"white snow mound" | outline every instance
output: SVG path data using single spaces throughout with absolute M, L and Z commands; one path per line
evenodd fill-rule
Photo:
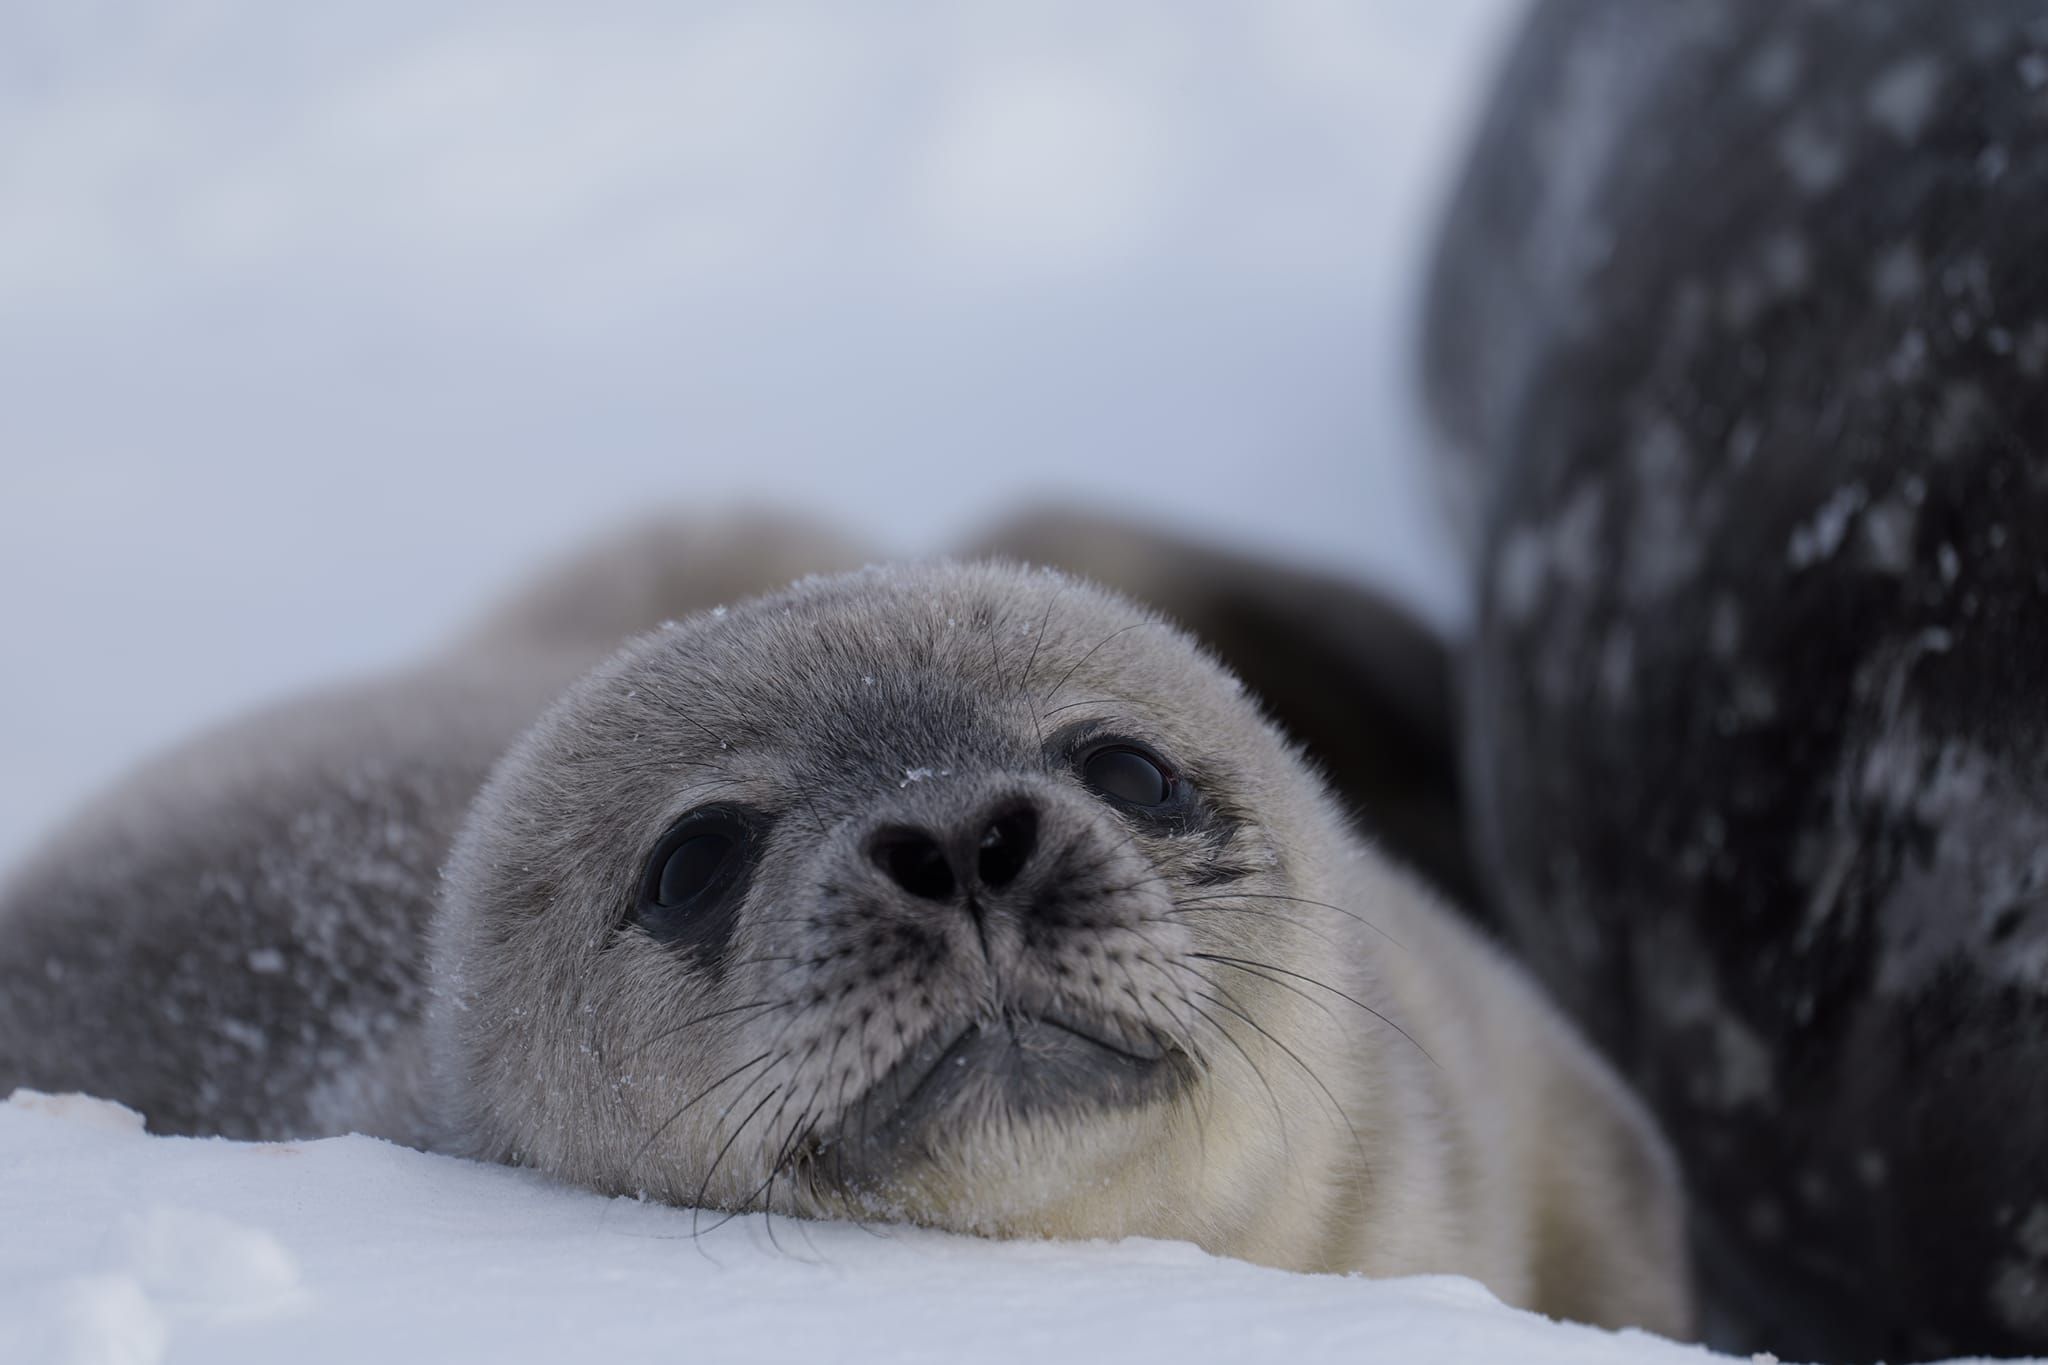
M 1451 1276 L 1387 1281 L 1287 1273 L 1216 1258 L 1180 1243 L 995 1243 L 925 1231 L 741 1218 L 709 1232 L 722 1216 L 596 1195 L 528 1172 L 433 1156 L 360 1136 L 280 1145 L 148 1136 L 133 1112 L 101 1101 L 20 1091 L 0 1111 L 0 1361 L 95 1365 L 160 1362 L 489 1360 L 495 1365 L 576 1360 L 1075 1362 L 1319 1361 L 1518 1362 L 1528 1365 L 1701 1365 L 1728 1358 L 1637 1332 L 1608 1333 L 1504 1307 L 1477 1283 Z

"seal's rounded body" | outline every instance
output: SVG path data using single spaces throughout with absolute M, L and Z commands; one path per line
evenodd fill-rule
M 1510 1301 L 1570 1317 L 1683 1332 L 1688 1319 L 1679 1202 L 1661 1143 L 1626 1094 L 1516 971 L 1352 832 L 1315 775 L 1230 674 L 1158 616 L 1074 579 L 1002 565 L 912 565 L 815 579 L 640 635 L 588 672 L 588 633 L 642 624 L 606 587 L 651 555 L 636 545 L 547 584 L 444 662 L 371 689 L 323 698 L 216 736 L 88 814 L 10 885 L 0 906 L 0 1083 L 91 1090 L 142 1107 L 157 1128 L 270 1137 L 363 1129 L 466 1155 L 532 1165 L 595 1188 L 723 1208 L 908 1220 L 987 1235 L 1184 1237 L 1217 1252 L 1298 1269 L 1469 1273 Z
M 2048 1350 L 2048 915 L 2041 904 L 2048 809 L 2048 717 L 2039 701 L 2048 641 L 2048 289 L 2035 228 L 2048 204 L 2048 53 L 2038 5 L 1995 1 L 1946 12 L 1899 0 L 1840 5 L 1769 0 L 1552 0 L 1537 7 L 1507 67 L 1443 238 L 1427 344 L 1431 401 L 1474 550 L 1479 598 L 1463 726 L 1476 852 L 1501 918 L 1534 967 L 1659 1109 L 1696 1189 L 1705 1265 L 1744 1346 L 1828 1358 Z

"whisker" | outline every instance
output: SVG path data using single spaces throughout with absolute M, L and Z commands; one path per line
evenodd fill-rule
M 1141 621 L 1124 626 L 1107 635 L 1077 661 L 1053 688 L 1040 698 L 1041 705 L 1047 702 L 1068 684 L 1074 675 L 1105 646 L 1115 639 L 1131 631 L 1148 627 L 1164 627 L 1167 623 L 1160 621 Z
M 1363 1163 L 1365 1150 L 1355 1125 L 1344 1108 L 1316 1071 L 1307 1065 L 1297 1052 L 1279 1039 L 1244 1011 L 1225 1005 L 1226 1009 L 1235 1014 L 1290 1058 L 1320 1091 L 1350 1132 L 1356 1149 Z M 1211 983 L 1235 1000 L 1235 995 L 1216 983 Z
M 740 1135 L 767 1104 L 781 1091 L 782 1087 L 777 1086 L 762 1097 L 754 1107 L 728 1137 L 715 1157 L 692 1201 L 692 1239 L 698 1238 L 698 1222 L 706 1194 L 718 1168 Z
M 675 1122 L 688 1110 L 718 1088 L 753 1067 L 771 1059 L 776 1054 L 771 1050 L 762 1053 L 730 1071 L 681 1105 L 671 1115 L 655 1128 L 635 1151 L 634 1156 L 635 1161 Z
M 1177 906 L 1211 903 L 1217 901 L 1247 899 L 1278 900 L 1324 909 L 1349 917 L 1380 936 L 1404 952 L 1408 951 L 1405 946 L 1377 925 L 1357 912 L 1337 905 L 1308 898 L 1276 893 L 1235 890 L 1212 895 L 1181 898 L 1174 901 Z
M 1054 608 L 1070 586 L 1069 582 L 1063 582 L 1048 602 L 1040 621 L 1036 638 L 1020 683 L 1019 694 L 1028 696 L 1031 679 L 1035 670 L 1035 663 L 1045 638 L 1046 629 Z
M 1068 710 L 1088 706 L 1116 703 L 1127 704 L 1127 699 L 1119 697 L 1089 698 L 1045 710 L 1042 714 L 1045 719 Z
M 825 823 L 811 795 L 807 790 L 799 789 L 799 796 L 812 818 L 821 839 L 827 836 L 827 831 Z
M 652 694 L 672 716 L 695 729 L 699 734 L 717 743 L 722 750 L 728 750 L 734 747 L 729 738 L 719 734 L 688 711 L 674 698 L 657 691 Z
M 1191 1005 L 1196 1014 L 1238 1053 L 1265 1091 L 1272 1107 L 1283 1148 L 1283 1161 L 1291 1167 L 1292 1159 L 1285 1112 L 1269 1079 L 1257 1062 L 1220 1020 L 1199 1005 Z M 1201 993 L 1201 998 L 1222 1008 L 1229 1008 L 1213 995 Z
M 1143 923 L 1168 923 L 1178 916 L 1231 913 L 1267 917 L 1292 926 L 1315 936 L 1333 948 L 1341 948 L 1339 941 L 1313 924 L 1262 907 L 1227 905 L 1182 905 L 1176 901 L 1175 907 L 1158 916 L 1145 916 Z
M 736 1107 L 752 1089 L 784 1062 L 790 1060 L 790 1054 L 783 1044 L 789 1033 L 804 1017 L 801 1012 L 794 1012 L 777 1030 L 769 1045 L 776 1055 L 775 1061 L 750 1081 L 733 1098 L 727 1108 Z M 815 1037 L 796 1062 L 799 1067 L 815 1050 L 817 1043 Z
M 1203 1091 L 1201 1099 L 1189 1101 L 1185 1106 L 1196 1128 L 1198 1147 L 1198 1161 L 1201 1172 L 1206 1173 L 1209 1155 L 1207 1136 L 1207 1112 L 1213 1102 L 1213 1092 Z M 1189 1037 L 1186 1043 L 1195 1066 L 1206 1071 L 1209 1065 L 1205 1056 Z M 1155 992 L 1152 998 L 1171 1014 L 1175 1013 L 1172 1006 Z
M 991 607 L 984 616 L 984 622 L 987 632 L 991 654 L 992 669 L 997 692 L 1008 690 L 1004 687 L 998 642 L 996 636 L 999 614 Z
M 1337 996 L 1369 1014 L 1402 1036 L 1422 1055 L 1441 1071 L 1441 1066 L 1417 1040 L 1388 1016 L 1350 995 L 1317 979 L 1271 964 L 1207 953 L 1197 952 L 1190 955 L 1197 958 L 1214 961 L 1240 969 L 1255 968 L 1273 972 L 1305 982 Z
M 1334 1022 L 1338 1018 L 1327 1004 L 1287 981 L 1232 961 L 1223 961 L 1222 965 L 1230 966 L 1235 970 L 1257 977 L 1290 992 L 1309 1003 Z
M 769 1174 L 761 1184 L 717 1223 L 702 1233 L 703 1237 L 714 1234 L 727 1223 L 752 1209 L 756 1200 L 761 1200 L 761 1210 L 764 1220 L 764 1229 L 777 1252 L 786 1256 L 790 1254 L 782 1246 L 773 1229 L 772 1188 L 788 1153 L 802 1135 L 802 1115 L 791 1135 L 768 1164 Z M 784 1094 L 784 1099 L 766 1125 L 767 1132 L 772 1135 L 793 1094 L 785 1087 L 778 1087 Z M 693 1236 L 698 1235 L 693 1226 Z M 764 1143 L 763 1154 L 767 1155 Z
M 1032 648 L 1020 680 L 1016 695 L 1021 699 L 1030 700 L 1030 683 L 1035 670 L 1035 665 L 1044 641 L 1051 614 L 1061 596 L 1065 593 L 1067 585 L 1063 583 L 1048 602 L 1037 629 Z M 1045 745 L 1043 719 L 1034 705 L 1029 709 L 1041 751 Z
M 771 1163 L 762 1209 L 771 1237 L 778 1250 L 783 1250 L 774 1237 L 772 1226 L 774 1184 L 779 1176 L 791 1174 L 790 1185 L 794 1188 L 794 1177 L 789 1168 L 800 1143 L 808 1138 L 814 1119 L 806 1101 L 806 1106 L 791 1126 L 790 1136 Z M 795 1220 L 814 1256 L 817 1248 L 800 1218 Z M 771 1128 L 780 1118 L 771 1120 Z
M 618 1060 L 624 1062 L 668 1038 L 672 1038 L 688 1027 L 711 1021 L 753 1009 L 788 1009 L 787 1001 L 751 1001 L 746 1005 L 732 1005 L 726 1009 L 715 1009 L 706 1015 L 697 1015 L 680 1023 L 673 1023 L 638 1046 L 626 1049 Z

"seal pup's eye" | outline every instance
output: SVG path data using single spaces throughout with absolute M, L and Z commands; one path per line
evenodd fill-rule
M 669 852 L 660 870 L 654 901 L 663 908 L 679 908 L 703 895 L 720 876 L 736 847 L 736 841 L 730 834 L 720 831 L 708 831 L 687 837 Z
M 665 835 L 650 858 L 643 879 L 637 917 L 656 937 L 671 938 L 695 933 L 692 923 L 728 906 L 744 884 L 754 834 L 749 823 L 738 811 L 716 806 L 685 816 Z
M 1143 809 L 1156 809 L 1172 803 L 1178 794 L 1179 782 L 1168 766 L 1153 754 L 1130 742 L 1120 741 L 1093 748 L 1082 759 L 1080 769 L 1084 782 L 1098 794 L 1117 803 Z

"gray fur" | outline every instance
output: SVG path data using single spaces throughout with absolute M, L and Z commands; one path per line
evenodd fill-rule
M 736 516 L 697 526 L 664 521 L 628 528 L 546 573 L 454 648 L 393 676 L 305 696 L 196 737 L 150 763 L 77 814 L 0 885 L 0 1095 L 17 1085 L 115 1097 L 145 1113 L 153 1130 L 264 1139 L 359 1131 L 421 1144 L 423 1058 L 418 1023 L 426 1001 L 424 943 L 441 867 L 468 805 L 495 761 L 553 698 L 635 631 L 815 572 L 858 564 L 860 552 L 826 532 L 779 517 Z
M 532 1165 L 602 1190 L 786 1214 L 899 1218 L 992 1235 L 1171 1237 L 1292 1269 L 1470 1273 L 1509 1300 L 1566 1316 L 1684 1331 L 1687 1314 L 1679 1200 L 1664 1149 L 1627 1095 L 1515 971 L 1350 831 L 1318 779 L 1232 676 L 1186 636 L 1132 603 L 1056 574 L 999 564 L 909 566 L 818 578 L 638 637 L 529 718 L 587 660 L 576 623 L 640 624 L 602 589 L 645 544 L 597 556 L 466 642 L 460 658 L 377 687 L 313 702 L 211 741 L 90 814 L 7 890 L 0 909 L 0 1082 L 88 1089 L 139 1105 L 158 1129 L 280 1136 L 363 1129 L 487 1159 Z M 962 1080 L 941 1115 L 882 1150 L 863 1093 L 934 1038 L 976 1023 L 1024 1039 L 1040 1018 L 1080 1020 L 1123 1049 L 1169 1059 L 1175 1083 L 1157 1090 L 1029 1091 L 1030 1049 L 1009 1053 L 1013 1073 Z M 680 815 L 717 801 L 762 812 L 761 854 L 722 952 L 683 951 L 650 935 L 633 916 L 649 857 Z M 946 829 L 1024 802 L 1040 822 L 1028 873 L 967 908 L 917 899 L 882 876 L 866 850 L 883 828 Z M 1092 795 L 1075 770 L 1070 736 L 1089 725 L 1163 753 L 1200 795 L 1200 810 L 1172 828 L 1150 828 Z M 452 834 L 445 886 L 431 871 Z

